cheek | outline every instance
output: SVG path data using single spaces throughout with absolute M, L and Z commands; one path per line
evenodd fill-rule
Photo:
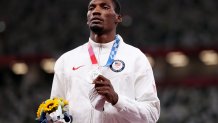
M 90 20 L 90 12 L 88 12 L 87 15 L 87 24 Z
M 107 22 L 111 24 L 111 23 L 115 23 L 116 21 L 116 16 L 112 14 L 108 14 L 105 16 L 108 21 Z

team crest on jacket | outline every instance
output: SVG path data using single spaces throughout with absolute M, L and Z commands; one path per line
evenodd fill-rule
M 112 64 L 110 65 L 110 69 L 115 72 L 121 72 L 125 67 L 125 63 L 121 60 L 114 60 Z

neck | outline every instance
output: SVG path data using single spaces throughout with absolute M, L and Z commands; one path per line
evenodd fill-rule
M 115 38 L 116 33 L 114 32 L 113 32 L 109 34 L 96 34 L 92 32 L 90 33 L 90 37 L 94 42 L 99 43 L 107 43 L 113 41 Z

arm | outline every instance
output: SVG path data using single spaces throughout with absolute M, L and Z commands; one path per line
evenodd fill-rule
M 141 52 L 141 56 L 136 59 L 137 64 L 133 67 L 137 69 L 133 72 L 132 72 L 135 78 L 134 81 L 135 85 L 134 86 L 135 90 L 134 95 L 135 93 L 135 99 L 130 98 L 116 93 L 111 83 L 108 79 L 101 75 L 96 78 L 93 83 L 95 84 L 95 88 L 98 94 L 99 94 L 105 97 L 106 101 L 110 103 L 114 106 L 116 114 L 122 117 L 130 122 L 139 123 L 153 123 L 157 122 L 158 119 L 160 114 L 160 104 L 159 100 L 157 96 L 156 88 L 154 79 L 152 69 L 146 57 Z
M 65 98 L 66 84 L 64 83 L 65 81 L 64 73 L 63 62 L 63 58 L 61 57 L 56 61 L 55 65 L 54 70 L 55 71 L 53 81 L 51 92 L 51 94 L 50 98 L 56 97 L 60 97 Z
M 135 100 L 124 96 L 120 95 L 118 101 L 114 106 L 117 110 L 120 116 L 121 116 L 129 121 L 133 122 L 148 123 L 153 123 L 157 122 L 158 119 L 160 114 L 160 103 L 158 98 L 157 95 L 155 83 L 151 66 L 146 57 L 141 53 L 140 57 L 136 60 L 136 64 L 135 69 L 136 67 L 135 76 Z

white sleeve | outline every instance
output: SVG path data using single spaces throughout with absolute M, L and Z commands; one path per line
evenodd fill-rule
M 160 102 L 157 96 L 156 87 L 151 66 L 144 54 L 141 53 L 140 57 L 136 60 L 135 67 L 137 68 L 135 72 L 135 99 L 131 99 L 125 96 L 119 95 L 119 97 L 118 101 L 114 106 L 122 117 L 131 122 L 140 123 L 155 123 L 159 119 L 160 111 Z
M 51 92 L 50 98 L 58 97 L 65 98 L 65 95 L 66 87 L 64 73 L 64 66 L 63 57 L 60 57 L 56 62 L 55 64 L 54 71 L 55 72 L 54 75 L 52 87 Z

